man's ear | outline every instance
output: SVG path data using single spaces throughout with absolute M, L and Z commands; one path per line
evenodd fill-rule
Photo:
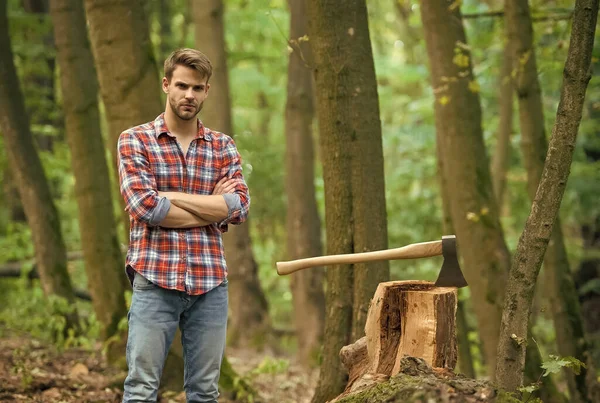
M 162 88 L 164 93 L 168 93 L 168 89 L 169 81 L 166 77 L 163 77 L 162 80 Z
M 205 92 L 207 96 L 208 95 L 208 91 L 209 91 L 211 85 L 207 83 L 205 88 Z

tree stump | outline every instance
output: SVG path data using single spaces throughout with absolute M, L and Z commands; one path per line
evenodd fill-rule
M 352 390 L 353 384 L 366 375 L 370 379 L 377 373 L 377 380 L 396 375 L 401 371 L 403 357 L 408 356 L 420 358 L 433 368 L 454 369 L 457 361 L 457 348 L 455 323 L 457 304 L 457 288 L 437 287 L 431 282 L 419 281 L 393 281 L 379 284 L 370 304 L 365 330 L 366 336 L 350 346 L 345 346 L 340 353 L 342 362 L 349 371 L 349 380 L 344 394 Z

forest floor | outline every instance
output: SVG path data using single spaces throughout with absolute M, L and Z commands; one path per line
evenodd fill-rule
M 73 348 L 60 352 L 51 345 L 45 344 L 25 334 L 15 334 L 3 330 L 0 340 L 0 402 L 70 402 L 84 403 L 101 402 L 120 402 L 122 398 L 122 382 L 124 372 L 107 367 L 99 348 L 93 351 L 87 349 Z M 250 380 L 258 393 L 256 402 L 300 403 L 309 402 L 315 387 L 319 371 L 307 371 L 294 362 L 290 357 L 275 356 L 267 353 L 258 353 L 254 351 L 228 348 L 227 357 L 238 374 Z M 159 403 L 172 403 L 185 402 L 185 395 L 179 391 L 162 393 L 159 397 Z M 220 397 L 219 402 L 228 403 L 233 401 Z M 260 369 L 271 366 L 271 370 Z

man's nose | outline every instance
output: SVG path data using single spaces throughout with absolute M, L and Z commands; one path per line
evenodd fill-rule
M 186 91 L 185 96 L 188 99 L 192 99 L 196 96 L 194 96 L 194 92 L 193 89 L 190 88 Z

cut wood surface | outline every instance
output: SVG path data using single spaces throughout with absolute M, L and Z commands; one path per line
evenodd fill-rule
M 454 369 L 457 359 L 455 322 L 457 302 L 457 288 L 435 287 L 433 283 L 422 281 L 393 281 L 380 284 L 372 300 L 365 329 L 368 354 L 372 372 L 390 375 L 396 375 L 400 370 L 400 360 L 405 355 L 422 358 L 433 367 Z
M 457 306 L 457 288 L 437 287 L 433 283 L 424 281 L 393 281 L 380 283 L 371 301 L 365 328 L 366 336 L 341 349 L 340 354 L 341 361 L 348 371 L 349 377 L 344 393 L 337 398 L 354 393 L 362 388 L 367 383 L 380 382 L 405 370 L 403 366 L 409 356 L 422 361 L 435 370 L 452 373 L 456 365 L 458 355 L 455 323 Z

